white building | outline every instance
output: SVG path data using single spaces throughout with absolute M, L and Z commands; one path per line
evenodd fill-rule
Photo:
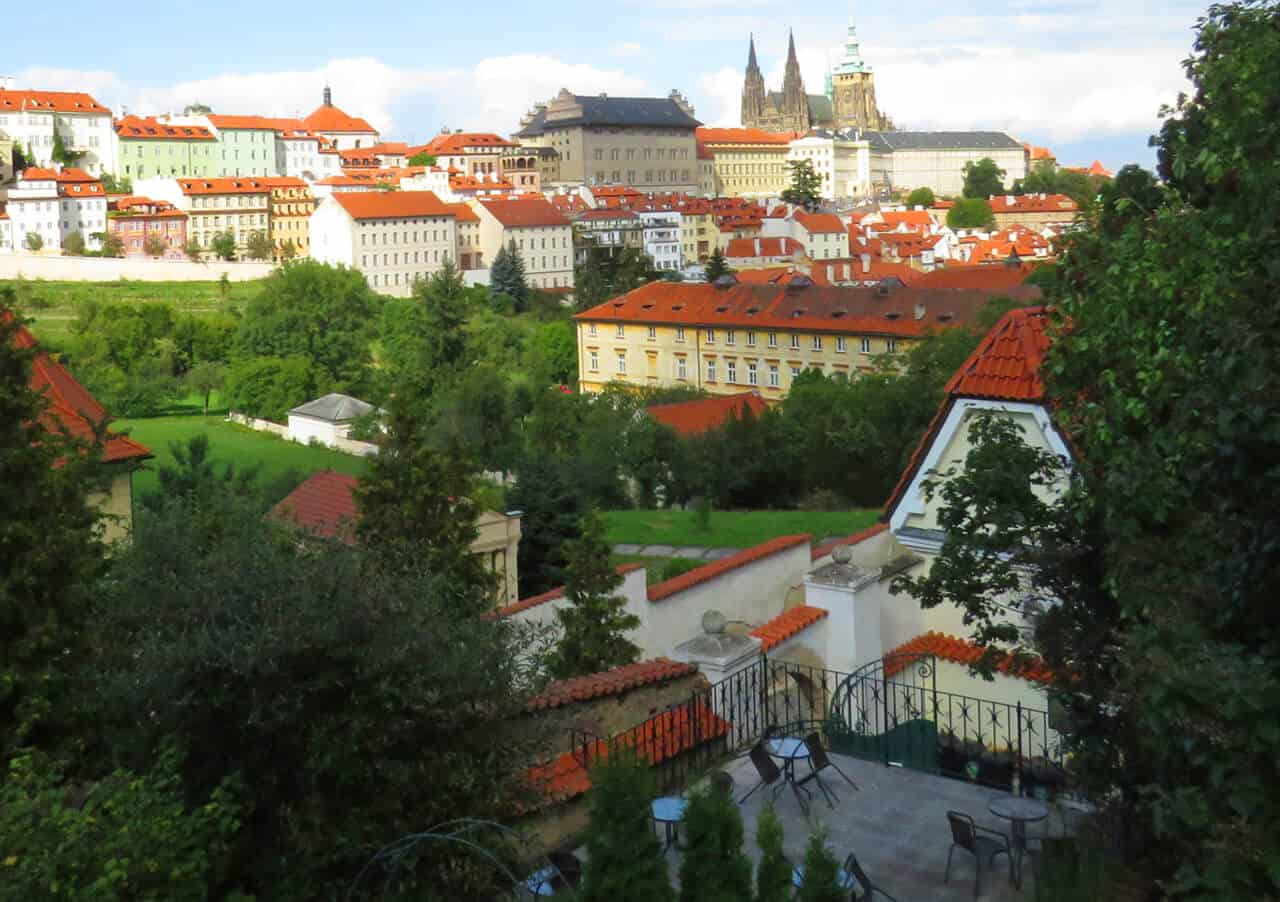
M 303 127 L 330 140 L 338 150 L 347 150 L 359 148 L 368 148 L 379 143 L 380 139 L 378 131 L 364 119 L 352 116 L 333 105 L 331 89 L 327 85 L 323 92 L 323 104 L 301 121 Z
M 332 142 L 308 130 L 297 128 L 281 128 L 275 134 L 276 170 L 284 176 L 300 178 L 312 182 L 341 174 L 341 162 L 339 152 Z
M 514 246 L 524 264 L 528 287 L 543 289 L 572 289 L 574 282 L 572 224 L 551 204 L 541 197 L 515 200 L 478 199 L 473 207 L 480 217 L 480 235 L 484 258 L 491 266 L 500 248 Z
M 867 197 L 871 190 L 870 144 L 855 131 L 837 131 L 817 130 L 790 142 L 787 157 L 788 162 L 808 160 L 812 163 L 814 171 L 822 179 L 821 196 L 831 200 Z
M 17 251 L 27 250 L 27 234 L 39 235 L 44 250 L 60 250 L 69 234 L 79 232 L 84 239 L 86 250 L 101 249 L 101 235 L 107 231 L 107 200 L 100 182 L 80 169 L 56 170 L 32 167 L 27 169 L 16 182 L 8 188 L 4 211 L 8 218 L 7 249 Z
M 294 408 L 288 412 L 288 439 L 304 444 L 315 442 L 331 447 L 337 447 L 350 437 L 350 432 L 357 419 L 378 410 L 371 403 L 343 394 L 331 393 Z
M 963 169 L 965 164 L 990 157 L 1004 173 L 1005 185 L 1026 177 L 1026 153 L 1022 144 L 1004 132 L 865 132 L 871 148 L 871 177 L 876 190 L 907 191 L 926 186 L 939 195 L 960 195 L 963 188 Z
M 681 214 L 677 211 L 641 211 L 637 214 L 644 224 L 643 235 L 643 253 L 651 259 L 655 269 L 665 271 L 678 271 L 682 265 L 681 240 Z
M 116 172 L 116 138 L 111 111 L 85 93 L 29 90 L 13 90 L 11 80 L 0 79 L 0 132 L 6 133 L 24 155 L 29 151 L 36 159 L 27 161 L 29 166 L 46 167 L 52 165 L 55 128 L 68 152 L 81 154 L 74 164 L 93 176 Z
M 213 239 L 220 233 L 229 233 L 233 236 L 238 254 L 243 254 L 247 249 L 249 237 L 257 231 L 269 236 L 270 197 L 271 186 L 256 178 L 220 178 L 156 178 L 139 180 L 134 183 L 134 192 L 140 196 L 166 201 L 188 214 L 187 238 L 203 248 L 211 248 Z
M 410 295 L 415 283 L 435 273 L 447 259 L 453 259 L 457 251 L 457 226 L 454 211 L 433 193 L 424 191 L 337 192 L 324 199 L 312 215 L 310 223 L 311 256 L 318 261 L 352 267 L 364 274 L 371 288 L 382 293 L 404 297 Z

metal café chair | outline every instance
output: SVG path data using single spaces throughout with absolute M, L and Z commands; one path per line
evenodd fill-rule
M 860 790 L 857 784 L 830 759 L 822 743 L 820 735 L 816 731 L 810 733 L 803 739 L 809 754 L 809 761 L 812 771 L 810 777 L 815 780 L 826 797 L 830 806 L 832 797 L 839 801 L 838 797 L 826 784 L 820 776 L 821 772 L 829 768 L 837 773 L 856 791 Z
M 860 897 L 859 902 L 871 902 L 878 895 L 892 902 L 898 902 L 894 897 L 872 882 L 861 866 L 854 853 L 850 853 L 846 858 L 843 868 L 843 873 L 850 875 L 861 887 L 864 894 Z
M 982 869 L 985 863 L 989 867 L 997 854 L 1005 854 L 1009 860 L 1009 880 L 1013 883 L 1013 859 L 1008 835 L 988 828 L 977 826 L 972 817 L 962 812 L 947 811 L 953 841 L 948 856 L 944 882 L 949 882 L 949 873 L 954 852 L 958 846 L 973 855 L 975 859 L 975 875 L 974 894 L 975 900 L 980 893 Z
M 808 803 L 802 795 L 802 789 L 793 782 L 784 780 L 782 771 L 765 750 L 763 741 L 753 746 L 749 755 L 750 759 L 761 781 L 739 800 L 739 804 L 745 803 L 755 792 L 764 787 L 771 785 L 774 789 L 773 794 L 775 798 L 783 785 L 790 785 L 804 814 L 808 814 Z

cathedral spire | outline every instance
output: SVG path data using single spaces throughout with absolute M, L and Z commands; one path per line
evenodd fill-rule
M 796 54 L 793 31 L 789 29 L 789 43 L 787 63 L 787 71 L 790 71 L 793 66 L 798 70 L 798 64 Z
M 754 36 L 752 32 L 749 38 L 749 57 L 747 65 L 747 73 L 757 72 L 759 68 L 757 60 L 756 51 L 754 45 Z

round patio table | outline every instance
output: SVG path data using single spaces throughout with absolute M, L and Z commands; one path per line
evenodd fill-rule
M 809 758 L 809 750 L 802 739 L 786 737 L 768 739 L 765 743 L 765 749 L 770 755 L 783 761 L 784 769 L 789 779 L 794 779 L 794 763 L 799 760 L 805 760 Z
M 665 833 L 664 853 L 676 844 L 678 827 L 683 818 L 688 805 L 688 800 L 680 797 L 662 797 L 652 801 L 652 817 L 655 822 L 663 824 Z
M 989 802 L 989 810 L 993 815 L 1010 821 L 1012 826 L 1012 848 L 1014 883 L 1015 887 L 1021 888 L 1023 857 L 1026 851 L 1026 824 L 1044 819 L 1049 815 L 1049 809 L 1046 804 L 1037 800 L 1018 796 L 1000 796 Z

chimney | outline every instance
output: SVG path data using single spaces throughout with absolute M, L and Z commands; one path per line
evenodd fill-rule
M 869 272 L 870 268 L 871 256 L 868 252 L 861 254 L 862 271 L 864 274 Z
M 755 238 L 754 241 L 754 250 L 757 257 L 761 255 L 761 242 L 759 238 Z
M 330 85 L 325 85 L 323 92 L 323 106 L 328 107 L 332 107 L 332 95 Z
M 924 319 L 926 314 L 926 308 L 925 304 L 917 302 L 914 306 L 914 319 L 918 321 Z

